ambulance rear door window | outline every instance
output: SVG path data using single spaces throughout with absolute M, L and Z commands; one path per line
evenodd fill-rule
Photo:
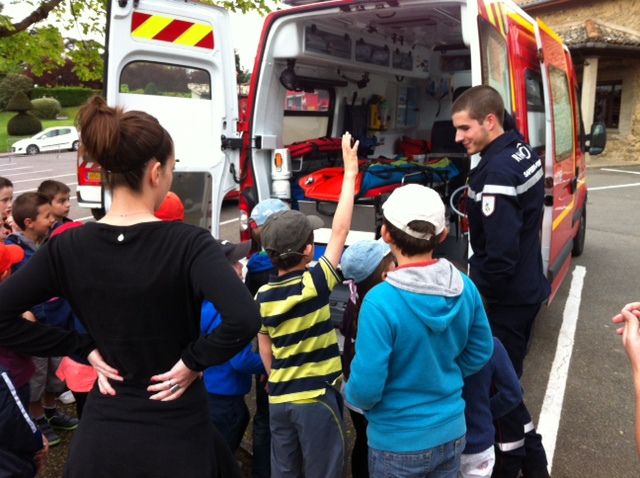
M 183 66 L 154 62 L 136 61 L 126 65 L 123 69 L 121 74 L 119 88 L 120 93 L 174 97 L 202 100 L 211 100 L 211 79 L 208 71 Z

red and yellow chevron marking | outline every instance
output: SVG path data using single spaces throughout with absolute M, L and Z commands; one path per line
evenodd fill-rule
M 214 44 L 213 30 L 212 25 L 181 20 L 173 18 L 139 12 L 134 12 L 132 17 L 131 34 L 132 38 L 161 41 L 185 46 L 196 47 L 213 50 Z

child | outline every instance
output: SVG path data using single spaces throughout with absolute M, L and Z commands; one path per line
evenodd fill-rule
M 41 193 L 49 198 L 51 205 L 51 213 L 55 221 L 51 230 L 54 230 L 61 225 L 72 221 L 68 217 L 70 209 L 70 188 L 65 184 L 59 181 L 53 180 L 45 180 L 38 187 L 37 192 Z
M 250 414 L 243 397 L 250 391 L 253 374 L 264 374 L 264 369 L 259 355 L 252 351 L 252 345 L 248 344 L 243 350 L 224 364 L 207 368 L 204 372 L 204 383 L 207 390 L 211 417 L 213 424 L 221 434 L 232 452 L 236 451 L 240 445 L 249 421 Z M 221 246 L 227 258 L 242 279 L 242 264 L 238 261 L 248 255 L 251 243 L 249 242 L 234 244 L 227 242 L 221 242 Z M 223 321 L 211 302 L 204 301 L 202 306 L 201 321 L 201 331 L 203 335 L 211 334 Z
M 363 299 L 369 290 L 384 280 L 388 272 L 392 270 L 395 265 L 395 259 L 388 244 L 379 240 L 363 240 L 349 246 L 345 251 L 341 259 L 341 268 L 344 278 L 353 280 L 352 296 L 346 307 L 341 331 L 344 336 L 344 347 L 342 356 L 343 372 L 347 381 L 349 376 L 351 362 L 355 353 L 354 345 L 357 329 L 358 313 Z M 353 478 L 368 478 L 368 452 L 366 430 L 367 422 L 361 410 L 346 402 L 346 406 L 349 410 L 356 433 L 355 441 L 351 457 L 351 469 Z
M 278 276 L 259 289 L 257 296 L 263 321 L 263 325 L 258 336 L 260 354 L 268 375 L 270 424 L 271 434 L 271 468 L 273 477 L 298 476 L 325 478 L 342 477 L 344 467 L 344 436 L 342 426 L 342 400 L 334 386 L 342 374 L 337 337 L 330 320 L 329 297 L 331 291 L 342 279 L 336 271 L 351 224 L 356 176 L 358 172 L 357 142 L 351 147 L 351 134 L 345 133 L 341 139 L 345 172 L 340 197 L 334 216 L 331 235 L 324 254 L 313 268 L 306 268 L 314 258 L 313 229 L 321 226 L 321 218 L 305 216 L 298 211 L 281 211 L 270 216 L 262 228 L 261 235 L 262 243 L 278 272 Z
M 346 389 L 347 400 L 364 411 L 368 421 L 369 471 L 372 477 L 392 476 L 396 477 L 421 476 L 456 477 L 465 440 L 464 402 L 462 398 L 463 377 L 476 372 L 490 359 L 493 347 L 492 337 L 480 295 L 472 282 L 445 259 L 433 260 L 434 247 L 446 238 L 445 206 L 437 192 L 421 185 L 411 184 L 395 190 L 383 205 L 382 239 L 389 244 L 398 264 L 396 270 L 388 273 L 385 281 L 369 291 L 361 306 L 355 355 Z
M 259 250 L 251 256 L 247 264 L 247 273 L 245 279 L 245 284 L 254 297 L 258 289 L 267 283 L 270 276 L 277 273 L 266 251 L 262 248 L 261 235 L 261 230 L 268 217 L 277 212 L 288 210 L 289 206 L 280 199 L 272 198 L 267 198 L 255 205 L 250 214 L 250 228 L 253 244 L 253 248 Z M 267 393 L 265 389 L 266 383 L 266 375 L 256 375 L 255 383 L 256 411 L 253 419 L 252 440 L 253 463 L 252 478 L 267 478 L 271 477 L 270 455 L 269 406 Z
M 461 457 L 459 478 L 471 478 L 492 477 L 495 460 L 494 444 L 496 432 L 493 422 L 515 409 L 522 401 L 522 391 L 520 383 L 509 357 L 501 342 L 493 337 L 494 350 L 491 358 L 480 371 L 464 378 L 463 397 L 466 403 L 465 414 L 467 430 L 466 439 L 466 446 Z
M 261 230 L 269 216 L 277 212 L 289 210 L 289 206 L 280 199 L 272 198 L 268 198 L 259 202 L 252 210 L 250 216 L 250 228 L 252 241 L 258 250 L 249 260 L 247 264 L 247 274 L 245 282 L 251 293 L 255 295 L 260 287 L 268 282 L 270 275 L 276 272 L 267 252 L 263 250 L 260 236 Z
M 13 183 L 8 179 L 0 176 L 0 242 L 4 241 L 7 236 L 12 233 L 12 229 L 7 220 L 11 213 L 13 197 Z
M 55 397 L 64 391 L 64 384 L 54 375 L 61 362 L 61 357 L 42 358 L 38 357 L 32 357 L 36 371 L 30 382 L 30 391 L 31 397 L 30 412 L 38 426 L 49 442 L 50 446 L 54 446 L 60 443 L 60 438 L 53 429 L 72 430 L 78 426 L 78 420 L 57 410 Z M 17 197 L 12 206 L 12 212 L 15 223 L 20 228 L 21 232 L 9 235 L 6 240 L 5 244 L 16 244 L 23 248 L 25 255 L 23 261 L 13 267 L 14 272 L 24 265 L 33 255 L 47 237 L 54 222 L 51 212 L 51 205 L 48 198 L 40 192 L 27 192 Z M 38 321 L 47 322 L 47 306 L 45 302 L 36 306 L 32 311 Z
M 47 444 L 26 411 L 29 397 L 29 379 L 33 372 L 33 365 L 29 357 L 0 348 L 0 416 L 0 476 L 10 476 L 33 477 L 41 470 L 48 449 Z M 6 245 L 0 242 L 0 283 L 11 275 L 11 267 L 24 259 L 24 250 L 17 245 Z

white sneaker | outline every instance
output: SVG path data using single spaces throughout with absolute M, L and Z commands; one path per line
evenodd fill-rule
M 75 403 L 75 398 L 73 394 L 70 390 L 68 390 L 63 393 L 56 398 L 61 402 L 61 403 L 66 405 L 70 404 Z

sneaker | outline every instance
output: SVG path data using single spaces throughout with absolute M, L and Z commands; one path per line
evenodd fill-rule
M 78 419 L 67 415 L 57 410 L 54 415 L 48 418 L 47 419 L 49 423 L 54 429 L 65 430 L 73 430 L 77 427 L 79 423 Z
M 67 405 L 75 403 L 75 398 L 73 394 L 69 389 L 58 396 L 57 399 L 59 401 L 63 404 Z
M 46 438 L 50 447 L 53 447 L 57 445 L 61 442 L 61 438 L 57 435 L 45 417 L 40 418 L 35 420 L 35 422 L 38 427 L 40 431 Z

